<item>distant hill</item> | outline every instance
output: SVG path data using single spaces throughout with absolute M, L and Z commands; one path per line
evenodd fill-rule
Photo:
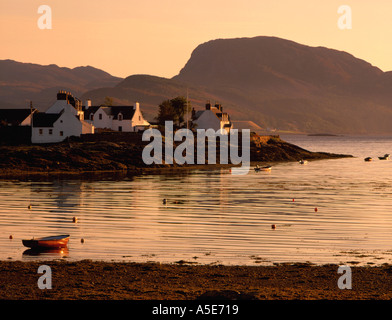
M 82 100 L 88 99 L 92 100 L 93 105 L 98 105 L 104 102 L 105 96 L 113 97 L 114 104 L 121 105 L 127 104 L 132 106 L 135 101 L 140 102 L 142 110 L 147 119 L 152 120 L 157 116 L 158 107 L 161 102 L 167 99 L 171 99 L 177 96 L 182 96 L 186 97 L 188 95 L 191 105 L 197 109 L 203 108 L 207 100 L 214 101 L 225 101 L 224 107 L 227 107 L 232 110 L 234 116 L 241 116 L 244 110 L 235 110 L 235 105 L 228 101 L 223 100 L 221 96 L 200 86 L 185 83 L 171 79 L 147 75 L 133 75 L 128 77 L 113 87 L 108 87 L 92 90 L 85 93 L 81 96 Z
M 42 66 L 16 63 L 8 60 L 0 62 L 0 103 L 7 100 L 10 104 L 31 99 L 38 104 L 52 102 L 56 90 L 66 88 L 83 100 L 89 98 L 93 100 L 93 104 L 102 104 L 106 96 L 112 97 L 115 104 L 132 104 L 138 100 L 147 119 L 152 120 L 157 114 L 158 104 L 164 100 L 180 95 L 185 96 L 188 92 L 192 105 L 197 109 L 203 108 L 207 100 L 220 102 L 234 121 L 252 121 L 263 130 L 267 128 L 282 131 L 341 134 L 350 133 L 367 134 L 392 133 L 392 72 L 385 72 L 363 60 L 357 58 L 348 53 L 322 47 L 311 47 L 287 40 L 274 37 L 257 37 L 253 38 L 220 39 L 207 42 L 200 45 L 194 50 L 189 60 L 177 76 L 169 79 L 148 75 L 132 75 L 124 79 L 115 78 L 101 70 L 90 67 L 84 67 L 71 69 L 54 66 Z M 4 64 L 11 70 L 12 62 L 15 74 L 9 77 L 3 76 Z
M 252 120 L 264 126 L 286 130 L 310 132 L 357 133 L 392 133 L 392 73 L 384 72 L 368 63 L 345 52 L 319 47 L 310 47 L 286 40 L 273 37 L 257 37 L 255 38 L 223 39 L 210 41 L 198 46 L 193 52 L 190 59 L 174 80 L 203 86 L 239 106 L 250 109 L 252 113 Z M 250 120 L 249 116 L 245 115 L 240 120 Z
M 122 78 L 114 77 L 106 72 L 89 66 L 72 68 L 73 69 L 51 65 L 44 66 L 37 64 L 27 63 L 23 63 L 11 60 L 0 60 L 0 108 L 17 107 L 21 108 L 28 107 L 30 99 L 38 109 L 43 110 L 47 109 L 55 99 L 56 94 L 59 89 L 71 91 L 76 96 L 80 95 L 84 92 L 92 89 L 107 86 L 113 86 L 122 80 Z

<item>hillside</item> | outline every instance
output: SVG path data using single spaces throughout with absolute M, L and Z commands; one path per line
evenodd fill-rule
M 79 96 L 84 92 L 92 89 L 107 86 L 113 86 L 123 79 L 114 77 L 104 71 L 90 66 L 78 67 L 72 69 L 58 66 L 53 64 L 45 66 L 29 63 L 23 63 L 11 60 L 0 60 L 0 108 L 18 107 L 19 108 L 28 107 L 30 99 L 38 109 L 44 111 L 50 106 L 54 99 L 58 90 L 64 90 L 71 91 L 74 95 Z
M 193 52 L 189 60 L 179 74 L 171 79 L 142 75 L 129 76 L 113 88 L 102 88 L 87 92 L 82 96 L 101 102 L 105 96 L 114 96 L 118 103 L 132 103 L 136 100 L 142 101 L 143 109 L 150 121 L 156 114 L 158 105 L 162 100 L 179 95 L 185 95 L 187 87 L 192 105 L 197 109 L 203 108 L 206 100 L 219 101 L 234 121 L 252 121 L 264 129 L 312 133 L 326 133 L 345 134 L 349 133 L 366 134 L 392 134 L 392 72 L 385 72 L 363 60 L 356 58 L 348 53 L 322 47 L 312 47 L 273 37 L 257 37 L 253 38 L 223 39 L 213 40 L 198 46 Z
M 256 122 L 281 129 L 310 132 L 358 133 L 391 133 L 392 114 L 391 73 L 386 73 L 366 62 L 347 53 L 322 47 L 310 47 L 286 40 L 272 37 L 255 37 L 257 38 L 223 39 L 210 41 L 199 46 L 194 50 L 188 62 L 174 80 L 204 86 L 237 104 L 250 109 Z M 240 120 L 250 120 L 244 117 Z
M 193 108 L 202 109 L 207 100 L 220 102 L 233 121 L 252 121 L 263 129 L 276 129 L 280 131 L 289 131 L 309 133 L 355 134 L 392 134 L 392 72 L 385 72 L 363 60 L 357 58 L 348 53 L 323 47 L 311 47 L 287 40 L 274 37 L 256 37 L 254 38 L 220 39 L 207 42 L 200 45 L 193 51 L 189 60 L 176 77 L 170 79 L 147 75 L 132 75 L 124 79 L 115 78 L 101 70 L 90 67 L 82 67 L 73 69 L 17 63 L 9 60 L 0 61 L 0 107 L 25 107 L 28 101 L 33 100 L 35 106 L 44 111 L 53 101 L 54 94 L 59 89 L 69 90 L 83 100 L 90 98 L 94 104 L 102 104 L 106 96 L 111 96 L 116 105 L 127 104 L 131 105 L 138 100 L 146 117 L 150 122 L 156 116 L 159 103 L 166 99 L 188 94 Z

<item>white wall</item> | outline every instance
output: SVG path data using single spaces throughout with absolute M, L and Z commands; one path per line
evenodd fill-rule
M 56 114 L 60 113 L 62 110 L 67 109 L 77 116 L 78 112 L 72 105 L 68 104 L 66 100 L 57 100 L 50 108 L 49 107 L 45 113 Z
M 82 124 L 80 120 L 74 115 L 70 109 L 65 109 L 65 112 L 56 120 L 51 128 L 45 127 L 42 128 L 36 127 L 32 127 L 32 143 L 54 143 L 62 141 L 68 137 L 73 136 L 80 136 L 83 131 Z M 52 134 L 49 134 L 50 130 L 52 130 Z M 42 134 L 39 133 L 41 128 L 42 132 Z
M 204 129 L 206 130 L 210 128 L 214 129 L 216 131 L 220 129 L 221 129 L 221 124 L 220 119 L 216 116 L 214 112 L 210 110 L 205 110 L 194 123 L 197 124 L 196 130 L 197 129 Z
M 104 111 L 101 106 L 95 113 L 93 117 L 93 123 L 94 127 L 99 128 L 107 128 L 112 129 L 112 116 L 107 115 L 105 111 Z M 100 114 L 102 117 L 102 119 L 100 119 Z M 88 120 L 90 119 L 85 119 Z

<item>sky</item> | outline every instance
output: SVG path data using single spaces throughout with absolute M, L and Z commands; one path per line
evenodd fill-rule
M 311 46 L 322 46 L 348 52 L 361 59 L 365 60 L 384 71 L 392 71 L 392 0 L 327 0 L 142 0 L 90 0 L 0 0 L 0 58 L 45 65 L 54 64 L 63 67 L 92 66 L 106 71 L 115 76 L 124 77 L 135 74 L 147 74 L 169 78 L 175 76 L 187 62 L 193 50 L 200 44 L 214 39 L 263 36 L 275 36 Z M 352 25 L 350 29 L 340 29 L 337 22 L 344 13 L 338 13 L 338 8 L 345 4 L 351 8 Z M 51 29 L 40 29 L 37 22 L 46 12 L 38 13 L 38 9 L 42 4 L 50 7 L 52 24 Z

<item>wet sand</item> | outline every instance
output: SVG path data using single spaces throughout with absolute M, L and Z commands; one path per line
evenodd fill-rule
M 15 300 L 178 300 L 212 299 L 241 300 L 354 300 L 367 299 L 386 300 L 392 298 L 392 266 L 388 265 L 373 267 L 352 267 L 352 289 L 339 289 L 337 283 L 342 274 L 338 274 L 338 265 L 329 265 L 317 266 L 309 264 L 280 264 L 272 266 L 238 266 L 174 264 L 97 262 L 85 260 L 74 262 L 56 261 L 38 262 L 0 261 L 0 299 Z M 50 266 L 52 274 L 52 289 L 39 290 L 37 282 L 42 275 L 37 272 L 39 266 L 44 264 Z

